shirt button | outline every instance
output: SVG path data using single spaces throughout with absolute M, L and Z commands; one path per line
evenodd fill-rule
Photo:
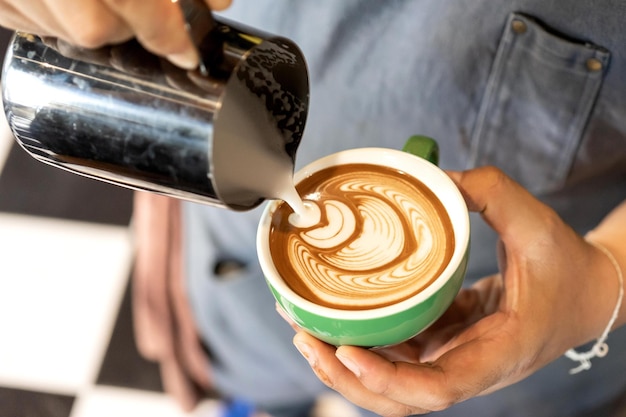
M 526 23 L 520 20 L 516 19 L 512 21 L 511 26 L 514 32 L 518 34 L 522 34 L 526 32 L 527 28 L 527 27 Z
M 589 58 L 586 62 L 586 66 L 589 71 L 593 72 L 600 71 L 603 67 L 603 65 L 601 61 L 596 58 Z

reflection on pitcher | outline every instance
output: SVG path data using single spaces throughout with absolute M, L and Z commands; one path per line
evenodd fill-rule
M 135 40 L 94 50 L 78 48 L 57 39 L 40 37 L 24 33 L 16 33 L 7 53 L 2 78 L 4 108 L 9 124 L 18 142 L 35 158 L 67 170 L 121 185 L 237 210 L 251 209 L 267 198 L 280 198 L 275 184 L 291 183 L 295 156 L 303 132 L 308 110 L 309 86 L 305 60 L 297 45 L 287 39 L 252 30 L 224 19 L 215 18 L 216 26 L 207 36 L 221 48 L 221 59 L 213 63 L 207 74 L 181 69 L 147 51 Z

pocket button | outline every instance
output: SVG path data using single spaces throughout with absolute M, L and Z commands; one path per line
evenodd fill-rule
M 595 72 L 600 71 L 603 67 L 603 65 L 601 61 L 595 58 L 590 58 L 586 61 L 586 65 L 587 69 L 591 72 Z
M 527 31 L 527 27 L 526 23 L 520 20 L 515 19 L 511 21 L 511 26 L 514 32 L 518 34 L 522 34 L 526 32 Z

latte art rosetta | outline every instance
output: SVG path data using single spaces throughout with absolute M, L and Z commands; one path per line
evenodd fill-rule
M 270 245 L 273 261 L 280 274 L 294 291 L 310 301 L 330 307 L 346 309 L 366 309 L 384 306 L 403 300 L 419 292 L 435 279 L 448 263 L 454 247 L 452 226 L 444 208 L 432 192 L 419 181 L 390 168 L 361 164 L 352 164 L 325 169 L 298 184 L 298 190 L 303 199 L 312 200 L 320 206 L 321 218 L 320 224 L 307 228 L 294 227 L 288 220 L 291 209 L 283 203 L 274 215 L 270 236 Z

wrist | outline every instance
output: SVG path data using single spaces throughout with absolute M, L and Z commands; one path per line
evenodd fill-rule
M 622 309 L 624 296 L 624 276 L 622 268 L 617 259 L 610 250 L 606 248 L 603 244 L 593 240 L 593 238 L 587 237 L 586 241 L 604 256 L 610 263 L 616 277 L 618 286 L 616 293 L 616 297 L 610 297 L 616 299 L 611 315 L 607 323 L 604 327 L 600 335 L 589 350 L 582 352 L 577 351 L 573 348 L 566 351 L 565 356 L 574 361 L 579 362 L 578 366 L 570 370 L 570 374 L 574 374 L 591 368 L 591 359 L 595 357 L 601 358 L 607 355 L 609 347 L 606 342 L 609 332 L 614 328 L 619 326 L 624 317 Z M 601 278 L 606 278 L 607 272 L 599 272 Z M 593 304 L 602 305 L 601 298 L 596 298 L 599 302 Z M 606 282 L 605 279 L 600 279 L 600 282 Z M 606 267 L 601 269 L 606 271 Z M 598 271 L 597 268 L 592 270 Z
M 602 269 L 597 269 L 597 274 L 601 274 L 608 290 L 602 298 L 597 300 L 595 304 L 599 306 L 604 305 L 613 309 L 616 304 L 621 302 L 617 316 L 611 330 L 626 324 L 626 245 L 624 245 L 624 236 L 617 239 L 612 238 L 612 236 L 599 233 L 594 230 L 585 235 L 585 241 L 592 245 L 600 253 L 603 265 Z M 621 299 L 618 297 L 621 293 Z

